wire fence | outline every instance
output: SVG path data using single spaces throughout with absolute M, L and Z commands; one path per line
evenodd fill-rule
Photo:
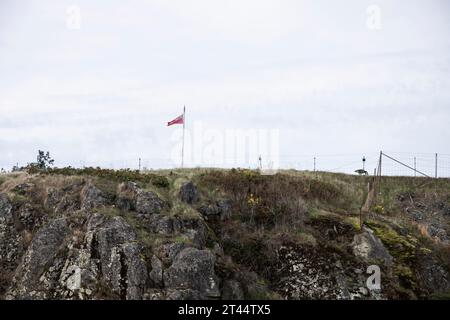
M 246 168 L 255 169 L 260 168 L 264 169 L 268 168 L 284 170 L 292 169 L 296 170 L 319 171 L 352 174 L 357 174 L 355 170 L 364 169 L 369 175 L 373 175 L 379 160 L 380 152 L 372 152 L 370 153 L 353 154 L 281 155 L 276 157 L 276 161 L 269 162 L 263 154 L 260 161 L 259 156 L 240 159 L 219 157 L 202 161 L 190 161 L 186 158 L 184 162 L 186 168 Z M 55 166 L 62 167 L 70 166 L 75 168 L 92 167 L 98 167 L 112 169 L 150 170 L 180 168 L 181 159 L 141 157 L 123 159 L 105 160 L 84 160 L 72 162 L 68 161 L 55 162 Z M 440 154 L 430 153 L 413 153 L 386 151 L 385 154 L 431 177 L 435 177 L 446 178 L 450 178 L 450 154 Z M 382 176 L 421 176 L 417 172 L 385 157 L 382 162 Z M 13 166 L 23 167 L 28 163 L 0 163 L 0 167 L 4 173 L 12 171 Z

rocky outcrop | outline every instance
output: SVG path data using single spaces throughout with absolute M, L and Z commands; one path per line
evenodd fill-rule
M 37 174 L 25 180 L 22 176 L 17 186 L 10 182 L 4 185 L 0 194 L 0 299 L 231 299 L 346 299 L 427 298 L 450 291 L 450 272 L 444 244 L 448 233 L 445 216 L 448 209 L 444 199 L 435 205 L 423 205 L 417 196 L 398 199 L 411 212 L 420 212 L 421 220 L 418 215 L 408 216 L 414 223 L 408 225 L 389 216 L 374 216 L 365 221 L 365 225 L 360 231 L 354 212 L 332 212 L 321 209 L 309 215 L 297 214 L 300 206 L 290 203 L 291 199 L 274 204 L 280 195 L 277 190 L 268 190 L 261 187 L 259 177 L 234 173 L 231 178 L 238 178 L 239 186 L 249 185 L 249 192 L 258 191 L 258 206 L 251 202 L 246 189 L 241 193 L 236 187 L 229 191 L 219 190 L 220 198 L 216 199 L 203 190 L 204 182 L 197 187 L 190 182 L 177 189 L 154 185 L 145 176 L 136 183 L 99 180 L 85 176 L 73 178 L 57 176 L 53 181 L 50 173 L 42 182 Z M 368 266 L 379 265 L 382 275 L 382 289 L 368 289 Z M 306 194 L 309 189 L 288 183 L 281 185 Z M 207 183 L 221 183 L 214 174 Z M 277 176 L 283 184 L 285 177 Z M 422 229 L 412 230 L 417 224 Z M 291 209 L 291 215 L 282 215 Z
M 151 259 L 151 265 L 152 269 L 149 275 L 150 279 L 153 281 L 153 285 L 156 287 L 163 287 L 163 264 L 161 260 L 157 257 L 154 254 Z
M 192 205 L 193 204 L 197 203 L 199 199 L 197 187 L 191 182 L 189 182 L 181 186 L 179 194 L 182 201 Z
M 81 209 L 87 211 L 89 211 L 95 208 L 99 208 L 108 205 L 109 201 L 109 200 L 102 191 L 89 182 L 81 191 Z
M 189 245 L 185 243 L 173 242 L 175 243 L 170 243 L 164 244 L 158 247 L 154 250 L 155 253 L 162 262 L 166 265 L 171 265 L 173 262 L 176 256 L 183 250 L 188 247 L 189 247 Z
M 0 272 L 1 270 L 0 279 L 0 295 L 4 294 L 4 293 L 10 284 L 13 273 L 19 263 L 19 260 L 24 251 L 23 240 L 22 234 L 16 230 L 13 219 L 13 214 L 12 212 L 13 206 L 6 195 L 0 193 Z
M 427 227 L 427 231 L 430 236 L 434 238 L 439 240 L 442 244 L 449 245 L 450 243 L 450 237 L 448 231 L 444 228 L 440 226 L 443 225 L 435 222 L 430 224 Z
M 154 214 L 159 214 L 166 205 L 166 203 L 157 196 L 157 194 L 151 191 L 139 191 L 136 198 L 136 211 L 143 214 L 147 215 Z
M 383 297 L 378 290 L 369 291 L 366 287 L 366 282 L 367 278 L 363 272 L 365 269 L 364 265 L 352 260 L 346 260 L 340 259 L 337 253 L 327 251 L 325 248 L 312 248 L 307 247 L 284 247 L 279 250 L 279 257 L 280 264 L 278 267 L 279 272 L 276 276 L 279 280 L 276 285 L 281 295 L 288 299 L 362 299 L 366 298 L 375 299 L 379 299 Z
M 83 189 L 85 182 L 82 180 L 76 181 L 60 189 L 54 187 L 48 188 L 46 197 L 44 203 L 45 208 L 49 209 L 57 213 L 74 212 L 81 209 L 81 205 L 80 200 L 81 194 L 81 190 Z
M 429 256 L 424 256 L 417 260 L 417 279 L 420 284 L 421 289 L 427 294 L 433 293 L 440 293 L 444 294 L 450 292 L 450 275 L 449 271 L 444 268 L 441 263 L 436 258 Z
M 438 197 L 437 194 L 425 194 L 410 192 L 405 192 L 397 195 L 397 200 L 399 207 L 403 210 L 404 214 L 419 225 L 424 230 L 426 230 L 427 234 L 436 241 L 448 246 L 450 243 L 450 224 L 447 223 L 450 211 L 450 206 L 448 202 Z
M 212 217 L 220 217 L 221 220 L 226 220 L 230 218 L 231 216 L 232 208 L 232 204 L 231 200 L 225 199 L 223 200 L 219 200 L 213 203 L 205 204 L 201 206 L 198 210 L 205 218 L 206 219 L 208 219 Z
M 15 217 L 15 226 L 17 231 L 22 231 L 24 230 L 29 233 L 33 232 L 36 226 L 41 224 L 42 220 L 44 220 L 44 213 L 40 210 L 36 208 L 30 203 L 25 203 L 17 209 Z
M 167 235 L 172 235 L 176 234 L 184 236 L 191 241 L 193 245 L 199 248 L 203 247 L 205 245 L 207 237 L 207 230 L 205 225 L 203 221 L 199 219 L 193 218 L 185 218 L 173 217 L 162 215 L 151 215 L 145 221 L 145 225 L 148 231 L 151 233 Z
M 389 267 L 393 265 L 393 258 L 383 244 L 380 239 L 375 236 L 373 231 L 367 227 L 363 227 L 362 232 L 355 235 L 352 245 L 354 254 L 359 257 L 360 257 L 369 261 L 381 261 L 385 265 Z
M 189 289 L 197 291 L 204 298 L 216 298 L 220 297 L 219 284 L 219 280 L 214 272 L 215 257 L 209 250 L 199 250 L 195 248 L 186 248 L 177 255 L 172 264 L 164 273 L 164 283 L 167 288 L 180 289 Z
M 118 185 L 117 195 L 116 200 L 116 206 L 121 210 L 125 211 L 136 210 L 136 200 L 137 194 L 140 190 L 137 184 L 133 182 L 125 182 Z
M 165 299 L 169 300 L 180 299 L 198 300 L 199 299 L 216 299 L 221 297 L 220 282 L 218 277 L 215 272 L 216 257 L 210 250 L 200 250 L 189 246 L 185 244 L 179 244 L 173 243 L 164 245 L 155 250 L 158 256 L 164 255 L 165 256 L 161 259 L 155 255 L 151 257 L 151 265 L 152 269 L 149 274 L 151 282 L 152 288 L 148 288 L 144 294 L 143 299 L 156 300 Z M 229 294 L 240 298 L 239 287 L 233 284 Z
M 135 211 L 143 216 L 161 213 L 161 210 L 168 206 L 166 202 L 159 197 L 155 192 L 151 191 L 146 191 L 142 189 L 135 183 L 131 182 L 121 183 L 118 188 L 118 193 L 116 203 L 117 207 L 125 211 Z
M 21 269 L 17 273 L 13 280 L 12 290 L 7 293 L 7 297 L 13 299 L 21 299 L 36 298 L 43 299 L 48 298 L 49 288 L 42 283 L 41 278 L 45 271 L 49 270 L 51 271 L 59 269 L 61 260 L 55 258 L 64 248 L 64 241 L 69 233 L 68 223 L 66 218 L 59 218 L 50 222 L 38 231 L 26 253 L 21 264 Z
M 11 216 L 12 205 L 5 194 L 0 193 L 0 223 L 3 223 L 7 222 L 11 220 L 12 214 Z
M 233 280 L 226 280 L 223 285 L 222 294 L 222 298 L 225 300 L 243 300 L 244 298 L 244 293 L 241 285 L 239 281 Z
M 64 195 L 59 190 L 49 189 L 44 203 L 45 207 L 60 214 L 62 218 L 50 219 L 42 225 L 32 218 L 40 216 L 34 207 L 26 201 L 15 209 L 4 194 L 0 196 L 0 245 L 2 271 L 14 272 L 14 278 L 10 281 L 0 283 L 7 299 L 88 299 L 105 297 L 123 299 L 161 298 L 168 299 L 186 298 L 219 297 L 218 280 L 214 273 L 214 254 L 207 250 L 199 250 L 205 246 L 207 230 L 203 222 L 198 219 L 174 217 L 158 214 L 166 204 L 155 193 L 143 190 L 131 183 L 121 190 L 120 197 L 128 199 L 128 209 L 134 209 L 142 214 L 136 216 L 137 220 L 150 234 L 161 235 L 175 238 L 181 236 L 190 244 L 173 242 L 161 245 L 150 258 L 150 263 L 146 263 L 146 256 L 150 254 L 138 237 L 134 228 L 122 216 L 109 216 L 95 210 L 110 205 L 110 200 L 100 189 L 89 183 L 78 189 L 78 196 L 70 191 Z M 28 248 L 22 247 L 24 231 L 30 233 L 32 241 Z M 189 279 L 187 286 L 182 283 L 183 279 Z M 188 251 L 181 255 L 185 249 L 198 250 L 193 252 Z M 78 213 L 73 210 L 77 206 L 81 209 Z M 191 274 L 191 266 L 197 271 Z M 34 235 L 34 227 L 39 228 Z
M 148 272 L 145 263 L 142 259 L 141 255 L 142 249 L 136 242 L 137 238 L 133 228 L 120 217 L 114 217 L 111 219 L 107 219 L 95 213 L 91 218 L 88 224 L 88 236 L 91 249 L 91 258 L 96 260 L 100 277 L 105 284 L 110 285 L 112 292 L 122 298 L 133 299 L 141 299 L 147 279 Z

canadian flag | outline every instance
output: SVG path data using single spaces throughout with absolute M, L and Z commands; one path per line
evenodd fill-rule
M 177 124 L 184 124 L 184 114 L 181 115 L 171 121 L 167 123 L 167 126 L 169 126 Z

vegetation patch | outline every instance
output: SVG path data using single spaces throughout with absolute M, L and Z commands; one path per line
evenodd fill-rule
M 129 181 L 145 183 L 150 183 L 155 186 L 161 188 L 167 188 L 170 186 L 169 181 L 165 176 L 158 175 L 150 173 L 141 173 L 137 170 L 124 169 L 120 170 L 106 169 L 89 167 L 80 169 L 70 167 L 60 168 L 49 168 L 44 170 L 34 167 L 27 168 L 27 172 L 31 174 L 43 174 L 54 175 L 56 174 L 70 176 L 87 176 L 103 178 L 109 180 L 119 182 L 125 182 Z
M 409 288 L 416 291 L 417 287 L 416 280 L 413 272 L 410 267 L 403 265 L 397 265 L 394 269 L 394 273 L 398 278 L 402 287 L 407 288 Z
M 412 263 L 416 256 L 417 240 L 410 236 L 403 236 L 398 234 L 398 233 L 388 226 L 371 220 L 372 221 L 366 221 L 366 224 L 373 230 L 375 234 L 386 246 L 393 257 L 397 259 L 398 261 L 406 263 Z
M 174 201 L 171 209 L 169 215 L 172 216 L 177 216 L 182 218 L 191 219 L 200 219 L 201 216 L 200 216 L 199 212 L 189 205 L 181 201 L 177 200 L 178 201 Z

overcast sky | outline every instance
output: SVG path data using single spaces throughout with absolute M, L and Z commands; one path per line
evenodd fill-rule
M 236 133 L 240 130 L 258 130 L 260 140 L 265 134 L 278 141 L 278 151 L 281 165 L 305 168 L 311 166 L 312 155 L 317 155 L 324 167 L 343 166 L 363 155 L 374 161 L 379 150 L 409 153 L 449 153 L 450 129 L 450 2 L 445 0 L 335 1 L 257 0 L 50 1 L 0 0 L 0 166 L 7 168 L 17 162 L 24 164 L 33 161 L 38 149 L 50 150 L 58 166 L 72 165 L 133 166 L 141 156 L 145 166 L 154 168 L 176 166 L 174 151 L 179 150 L 179 126 L 166 127 L 166 123 L 180 114 L 184 104 L 187 109 L 187 165 L 202 165 L 199 155 L 213 145 L 223 144 L 224 153 L 214 154 L 205 164 L 219 163 L 226 158 L 234 157 L 234 147 L 216 138 L 226 132 Z M 326 155 L 343 155 L 345 160 L 333 160 L 325 164 Z M 204 140 L 195 138 L 194 128 L 201 128 Z M 240 164 L 247 167 L 257 160 L 252 154 L 250 163 Z M 80 20 L 75 19 L 79 8 Z

